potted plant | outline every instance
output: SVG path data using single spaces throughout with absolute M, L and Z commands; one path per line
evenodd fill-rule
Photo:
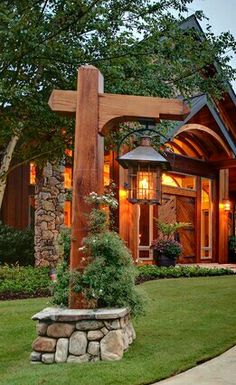
M 164 223 L 156 219 L 159 235 L 158 239 L 154 239 L 151 246 L 153 250 L 153 255 L 155 264 L 159 266 L 163 266 L 167 267 L 176 265 L 177 258 L 180 256 L 182 249 L 180 242 L 177 240 L 178 236 L 177 231 L 181 228 L 186 227 L 190 225 L 189 223 L 177 222 L 169 224 L 168 223 Z

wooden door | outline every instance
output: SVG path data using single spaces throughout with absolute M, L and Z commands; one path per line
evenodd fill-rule
M 179 260 L 180 263 L 192 263 L 196 262 L 196 249 L 195 226 L 195 198 L 180 196 L 176 196 L 176 218 L 178 222 L 191 223 L 187 227 L 179 230 L 179 239 L 183 249 L 181 256 Z

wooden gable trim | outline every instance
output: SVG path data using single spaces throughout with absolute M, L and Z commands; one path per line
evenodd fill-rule
M 200 95 L 198 100 L 197 101 L 193 106 L 190 113 L 183 122 L 178 125 L 174 131 L 173 136 L 177 136 L 175 135 L 180 132 L 180 130 L 183 126 L 187 125 L 190 120 L 194 118 L 194 117 L 202 108 L 206 106 L 209 110 L 211 114 L 216 122 L 225 140 L 235 156 L 236 156 L 236 146 L 233 139 L 231 137 L 219 113 L 215 107 L 208 101 L 206 95 Z M 195 123 L 190 123 L 193 124 Z
M 232 139 L 222 119 L 212 104 L 211 106 L 210 103 L 207 103 L 207 107 L 208 107 L 211 113 L 218 125 L 224 137 L 235 156 L 236 156 L 236 147 L 235 143 Z
M 228 156 L 231 157 L 231 153 L 221 137 L 214 131 L 211 129 L 205 126 L 200 124 L 190 123 L 191 124 L 186 124 L 179 128 L 179 129 L 174 135 L 174 137 L 178 136 L 179 134 L 184 132 L 187 131 L 195 131 L 193 130 L 203 131 L 203 132 L 208 134 L 215 138 L 225 151 Z

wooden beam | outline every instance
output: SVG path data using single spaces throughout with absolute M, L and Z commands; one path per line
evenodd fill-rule
M 229 169 L 236 168 L 236 159 L 222 159 L 224 160 L 210 161 L 208 162 L 214 167 L 219 170 L 220 169 Z
M 136 120 L 138 118 L 154 118 L 157 122 L 161 119 L 178 120 L 184 120 L 190 110 L 181 100 L 139 96 L 113 94 L 99 93 L 99 131 L 104 133 L 108 128 L 114 125 L 114 123 L 132 120 Z M 69 90 L 53 90 L 48 102 L 49 106 L 53 111 L 63 115 L 74 115 L 76 111 L 77 99 L 77 92 Z
M 196 143 L 192 143 L 190 139 L 189 141 L 189 138 L 179 136 L 178 139 L 176 137 L 174 140 L 176 143 L 176 139 L 177 140 L 181 142 L 185 145 L 185 149 L 187 146 L 188 151 L 188 155 L 190 155 L 192 157 L 196 157 L 200 159 L 201 159 L 203 155 L 202 152 L 200 154 L 199 150 L 195 144 Z
M 183 126 L 173 135 L 176 136 L 177 136 L 182 133 L 191 131 L 192 132 L 197 131 L 201 131 L 207 134 L 208 134 L 216 140 L 222 147 L 225 151 L 227 155 L 231 156 L 231 152 L 223 140 L 216 132 L 209 128 L 205 126 L 200 124 L 191 123 Z
M 184 173 L 211 178 L 214 178 L 218 176 L 217 171 L 209 162 L 202 160 L 196 159 L 189 157 L 169 152 L 165 152 L 165 157 L 170 163 L 172 170 L 177 172 Z
M 172 147 L 177 150 L 177 153 L 178 151 L 181 155 L 188 156 L 188 155 L 184 149 L 175 141 L 170 141 L 165 144 L 168 149 L 168 145 Z
M 49 99 L 48 104 L 52 111 L 56 112 L 62 115 L 68 116 L 72 116 L 75 115 L 76 111 L 77 101 L 77 91 L 65 90 L 53 90 Z
M 99 94 L 99 131 L 103 134 L 116 123 L 132 120 L 136 120 L 139 118 L 152 118 L 158 122 L 160 119 L 179 120 L 184 120 L 184 119 L 190 111 L 183 101 L 176 99 L 169 99 L 153 97 L 127 95 L 111 94 Z
M 172 186 L 163 185 L 162 188 L 162 193 L 165 194 L 176 195 L 181 196 L 192 197 L 196 197 L 196 191 L 192 190 L 189 190 Z

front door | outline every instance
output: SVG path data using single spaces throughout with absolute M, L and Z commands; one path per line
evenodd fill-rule
M 178 233 L 180 242 L 182 246 L 182 253 L 179 262 L 182 263 L 192 263 L 196 262 L 195 219 L 195 198 L 193 197 L 180 196 L 168 194 L 163 194 L 162 205 L 159 206 L 139 205 L 138 225 L 139 233 L 138 250 L 139 258 L 147 261 L 151 261 L 153 257 L 150 247 L 152 240 L 158 235 L 154 218 L 157 218 L 161 221 L 167 223 L 181 222 L 190 223 L 187 227 L 180 229 Z
M 178 196 L 176 199 L 176 217 L 178 222 L 184 222 L 189 224 L 189 225 L 179 230 L 179 240 L 182 246 L 182 252 L 181 256 L 179 260 L 180 263 L 192 263 L 196 262 L 196 255 L 195 220 L 195 198 L 191 197 Z
M 158 209 L 158 217 L 160 221 L 167 223 L 182 222 L 189 223 L 188 227 L 178 230 L 179 240 L 182 246 L 182 253 L 179 259 L 179 263 L 192 263 L 196 262 L 195 231 L 195 198 L 193 197 L 178 196 L 176 195 L 163 194 L 162 205 Z

